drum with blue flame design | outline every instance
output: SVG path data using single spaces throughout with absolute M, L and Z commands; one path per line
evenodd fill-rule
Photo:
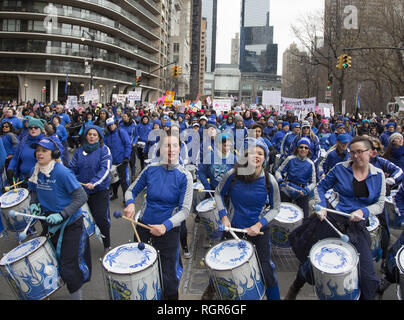
M 152 246 L 145 244 L 144 250 L 140 250 L 137 242 L 119 246 L 109 251 L 102 260 L 102 263 L 107 292 L 111 300 L 160 300 L 162 296 L 162 292 L 159 274 L 157 251 Z
M 211 280 L 214 282 L 214 286 L 217 294 L 221 300 L 262 300 L 265 294 L 265 287 L 254 248 L 250 242 L 243 240 L 241 246 L 237 240 L 228 240 L 220 243 L 209 250 L 205 257 L 205 263 L 208 268 Z
M 346 243 L 336 238 L 328 238 L 318 242 L 311 248 L 309 256 L 312 267 L 315 285 L 315 292 L 320 300 L 358 300 L 360 295 L 358 266 L 359 256 L 354 246 L 349 243 Z
M 2 273 L 6 278 L 12 290 L 17 296 L 18 299 L 25 300 L 38 300 L 46 298 L 58 289 L 64 284 L 59 273 L 59 267 L 54 249 L 46 237 L 37 237 L 27 242 L 23 243 L 11 251 L 0 260 L 0 268 Z
M 30 200 L 29 191 L 23 188 L 18 188 L 14 190 L 11 190 L 4 194 L 0 198 L 1 208 L 1 212 L 7 229 L 16 232 L 20 232 L 24 230 L 27 225 L 29 218 L 17 215 L 11 217 L 7 214 L 12 210 L 22 213 L 30 214 L 29 209 L 29 204 Z

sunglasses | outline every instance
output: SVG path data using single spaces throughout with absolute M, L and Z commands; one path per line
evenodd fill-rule
M 379 151 L 382 149 L 378 147 L 372 147 L 372 150 Z
M 310 148 L 306 146 L 300 146 L 297 148 L 307 150 Z
M 29 129 L 40 129 L 40 127 L 36 126 L 33 126 L 29 127 Z
M 10 128 L 10 126 L 3 126 L 3 128 Z

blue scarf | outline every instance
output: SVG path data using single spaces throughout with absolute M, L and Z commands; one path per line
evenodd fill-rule
M 87 153 L 89 154 L 96 150 L 100 145 L 100 143 L 99 142 L 92 144 L 90 144 L 86 141 L 83 145 L 83 150 Z

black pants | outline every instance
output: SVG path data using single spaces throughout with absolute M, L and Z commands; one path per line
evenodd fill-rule
M 130 164 L 131 174 L 132 177 L 135 177 L 136 173 L 136 147 L 132 147 L 132 151 L 131 152 L 129 164 Z
M 60 273 L 62 278 L 66 284 L 69 293 L 72 293 L 80 289 L 84 283 L 90 281 L 92 268 L 90 246 L 89 238 L 83 222 L 83 217 L 80 217 L 70 225 L 66 226 L 64 230 L 62 244 L 61 246 L 59 263 Z M 60 230 L 54 234 L 50 239 L 56 251 Z
M 183 249 L 188 247 L 187 240 L 187 231 L 186 222 L 185 220 L 181 223 L 180 230 L 180 240 L 181 246 Z
M 129 186 L 128 185 L 126 172 L 128 165 L 128 163 L 125 163 L 125 162 L 118 166 L 117 165 L 117 170 L 119 178 L 119 181 L 111 185 L 112 186 L 113 194 L 116 195 L 118 194 L 118 189 L 120 185 L 122 188 L 123 195 L 124 197 L 125 193 Z
M 109 199 L 109 190 L 101 190 L 91 194 L 86 194 L 88 195 L 88 199 L 87 203 L 91 211 L 91 213 L 94 219 L 96 224 L 100 230 L 101 234 L 105 237 L 101 240 L 103 240 L 104 248 L 110 248 L 110 228 L 111 222 L 110 222 Z
M 147 158 L 147 154 L 143 152 L 144 150 L 144 149 L 137 147 L 136 148 L 136 152 L 138 157 L 140 161 L 141 166 L 141 170 L 143 170 L 145 166 L 145 161 Z
M 178 300 L 178 289 L 180 280 L 177 275 L 177 269 L 178 265 L 182 266 L 181 259 L 179 255 L 180 235 L 180 227 L 176 227 L 167 232 L 162 237 L 156 237 L 150 234 L 149 230 L 140 227 L 136 227 L 141 241 L 146 243 L 150 241 L 152 246 L 158 251 L 160 255 L 163 292 L 163 298 L 167 300 Z M 133 238 L 137 241 L 136 237 Z

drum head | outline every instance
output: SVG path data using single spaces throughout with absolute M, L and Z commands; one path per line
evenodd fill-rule
M 0 197 L 1 207 L 2 208 L 8 208 L 13 207 L 17 205 L 26 199 L 29 195 L 29 191 L 26 189 L 22 188 L 18 188 L 16 193 L 13 189 L 4 194 Z
M 327 238 L 329 239 L 322 240 L 316 243 L 312 248 L 309 255 L 311 264 L 320 271 L 331 274 L 341 274 L 350 271 L 353 267 L 357 265 L 358 261 L 358 255 L 355 248 L 351 245 L 340 240 L 335 238 Z
M 197 212 L 206 212 L 215 209 L 215 204 L 214 206 L 215 200 L 212 198 L 208 199 L 206 199 L 198 204 L 196 208 Z
M 369 216 L 369 226 L 367 226 L 367 230 L 370 232 L 371 232 L 377 229 L 380 225 L 379 219 L 375 216 Z
M 299 221 L 303 219 L 303 212 L 301 208 L 291 203 L 282 202 L 280 205 L 280 209 L 279 214 L 274 218 L 278 221 L 284 223 L 294 223 Z
M 26 257 L 39 248 L 47 241 L 46 237 L 38 237 L 31 240 L 21 244 L 15 248 L 3 257 L 0 262 L 0 265 L 6 265 L 11 264 L 17 261 Z
M 396 262 L 397 266 L 402 274 L 404 274 L 404 246 L 402 246 L 400 250 L 398 252 L 396 256 Z
M 119 274 L 130 274 L 138 272 L 144 270 L 150 266 L 153 265 L 157 258 L 157 252 L 151 245 L 145 244 L 144 250 L 139 250 L 137 242 L 119 246 L 111 250 L 104 256 L 103 261 L 103 265 L 105 269 L 109 272 Z
M 210 269 L 217 270 L 227 270 L 236 268 L 240 266 L 249 260 L 254 252 L 254 249 L 251 243 L 241 240 L 245 245 L 240 246 L 237 240 L 233 239 L 233 240 L 224 241 L 215 246 L 207 252 L 205 259 L 205 263 Z
M 197 183 L 196 181 L 193 185 L 193 189 L 199 190 L 200 189 L 204 190 L 204 186 L 199 180 Z

